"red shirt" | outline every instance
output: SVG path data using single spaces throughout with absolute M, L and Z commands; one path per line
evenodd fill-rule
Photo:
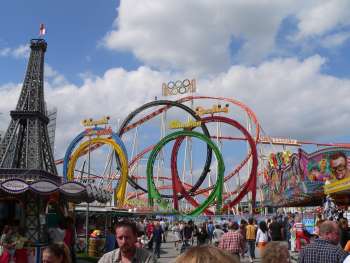
M 153 233 L 154 228 L 155 228 L 153 224 L 148 224 L 146 227 L 146 233 L 148 238 L 150 238 L 150 237 Z
M 230 230 L 230 231 L 226 233 L 222 236 L 218 247 L 221 249 L 223 249 L 231 253 L 242 253 L 243 251 L 243 247 L 244 243 L 243 241 L 243 237 L 239 231 L 234 231 Z

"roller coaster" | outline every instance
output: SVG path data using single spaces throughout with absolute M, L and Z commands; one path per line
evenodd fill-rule
M 268 206 L 284 206 L 311 203 L 323 194 L 322 187 L 325 181 L 317 177 L 312 181 L 308 175 L 311 170 L 311 161 L 320 163 L 322 159 L 327 159 L 331 152 L 342 150 L 348 153 L 349 144 L 327 145 L 338 147 L 325 150 L 310 156 L 301 150 L 293 154 L 288 151 L 270 154 L 269 158 L 262 159 L 263 154 L 258 154 L 257 144 L 292 144 L 297 147 L 308 142 L 289 142 L 275 140 L 267 136 L 261 137 L 261 127 L 255 114 L 248 106 L 239 101 L 230 98 L 210 96 L 194 96 L 195 81 L 185 80 L 163 84 L 163 96 L 192 94 L 176 100 L 155 100 L 140 106 L 129 114 L 121 123 L 117 132 L 113 131 L 107 117 L 100 120 L 87 119 L 83 121 L 85 129 L 72 140 L 63 159 L 55 161 L 57 165 L 63 164 L 63 180 L 94 184 L 98 188 L 103 188 L 114 193 L 115 205 L 119 207 L 146 207 L 155 212 L 160 211 L 192 215 L 204 214 L 208 215 L 221 214 L 233 210 L 245 197 L 254 209 L 258 191 L 263 205 Z M 103 169 L 92 169 L 93 164 L 98 168 L 104 162 Z M 321 172 L 330 174 L 329 168 Z

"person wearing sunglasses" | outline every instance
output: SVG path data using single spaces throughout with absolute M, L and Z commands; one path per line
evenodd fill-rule
M 332 174 L 337 180 L 339 180 L 350 177 L 350 171 L 348 170 L 347 163 L 347 156 L 342 152 L 336 152 L 330 156 L 330 166 Z

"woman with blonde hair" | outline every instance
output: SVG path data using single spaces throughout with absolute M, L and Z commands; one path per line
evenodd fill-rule
M 175 263 L 214 263 L 218 262 L 223 263 L 239 263 L 239 262 L 233 255 L 226 251 L 213 246 L 207 245 L 203 246 L 195 247 L 189 249 L 185 253 L 181 255 L 176 258 Z

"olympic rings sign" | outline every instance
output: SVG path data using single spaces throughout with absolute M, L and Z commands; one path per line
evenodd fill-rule
M 186 79 L 182 81 L 180 80 L 167 82 L 169 83 L 165 84 L 167 83 L 163 83 L 162 88 L 162 95 L 164 96 L 168 96 L 188 93 L 192 93 L 196 92 L 196 84 L 194 79 L 192 80 L 191 81 L 187 79 Z

